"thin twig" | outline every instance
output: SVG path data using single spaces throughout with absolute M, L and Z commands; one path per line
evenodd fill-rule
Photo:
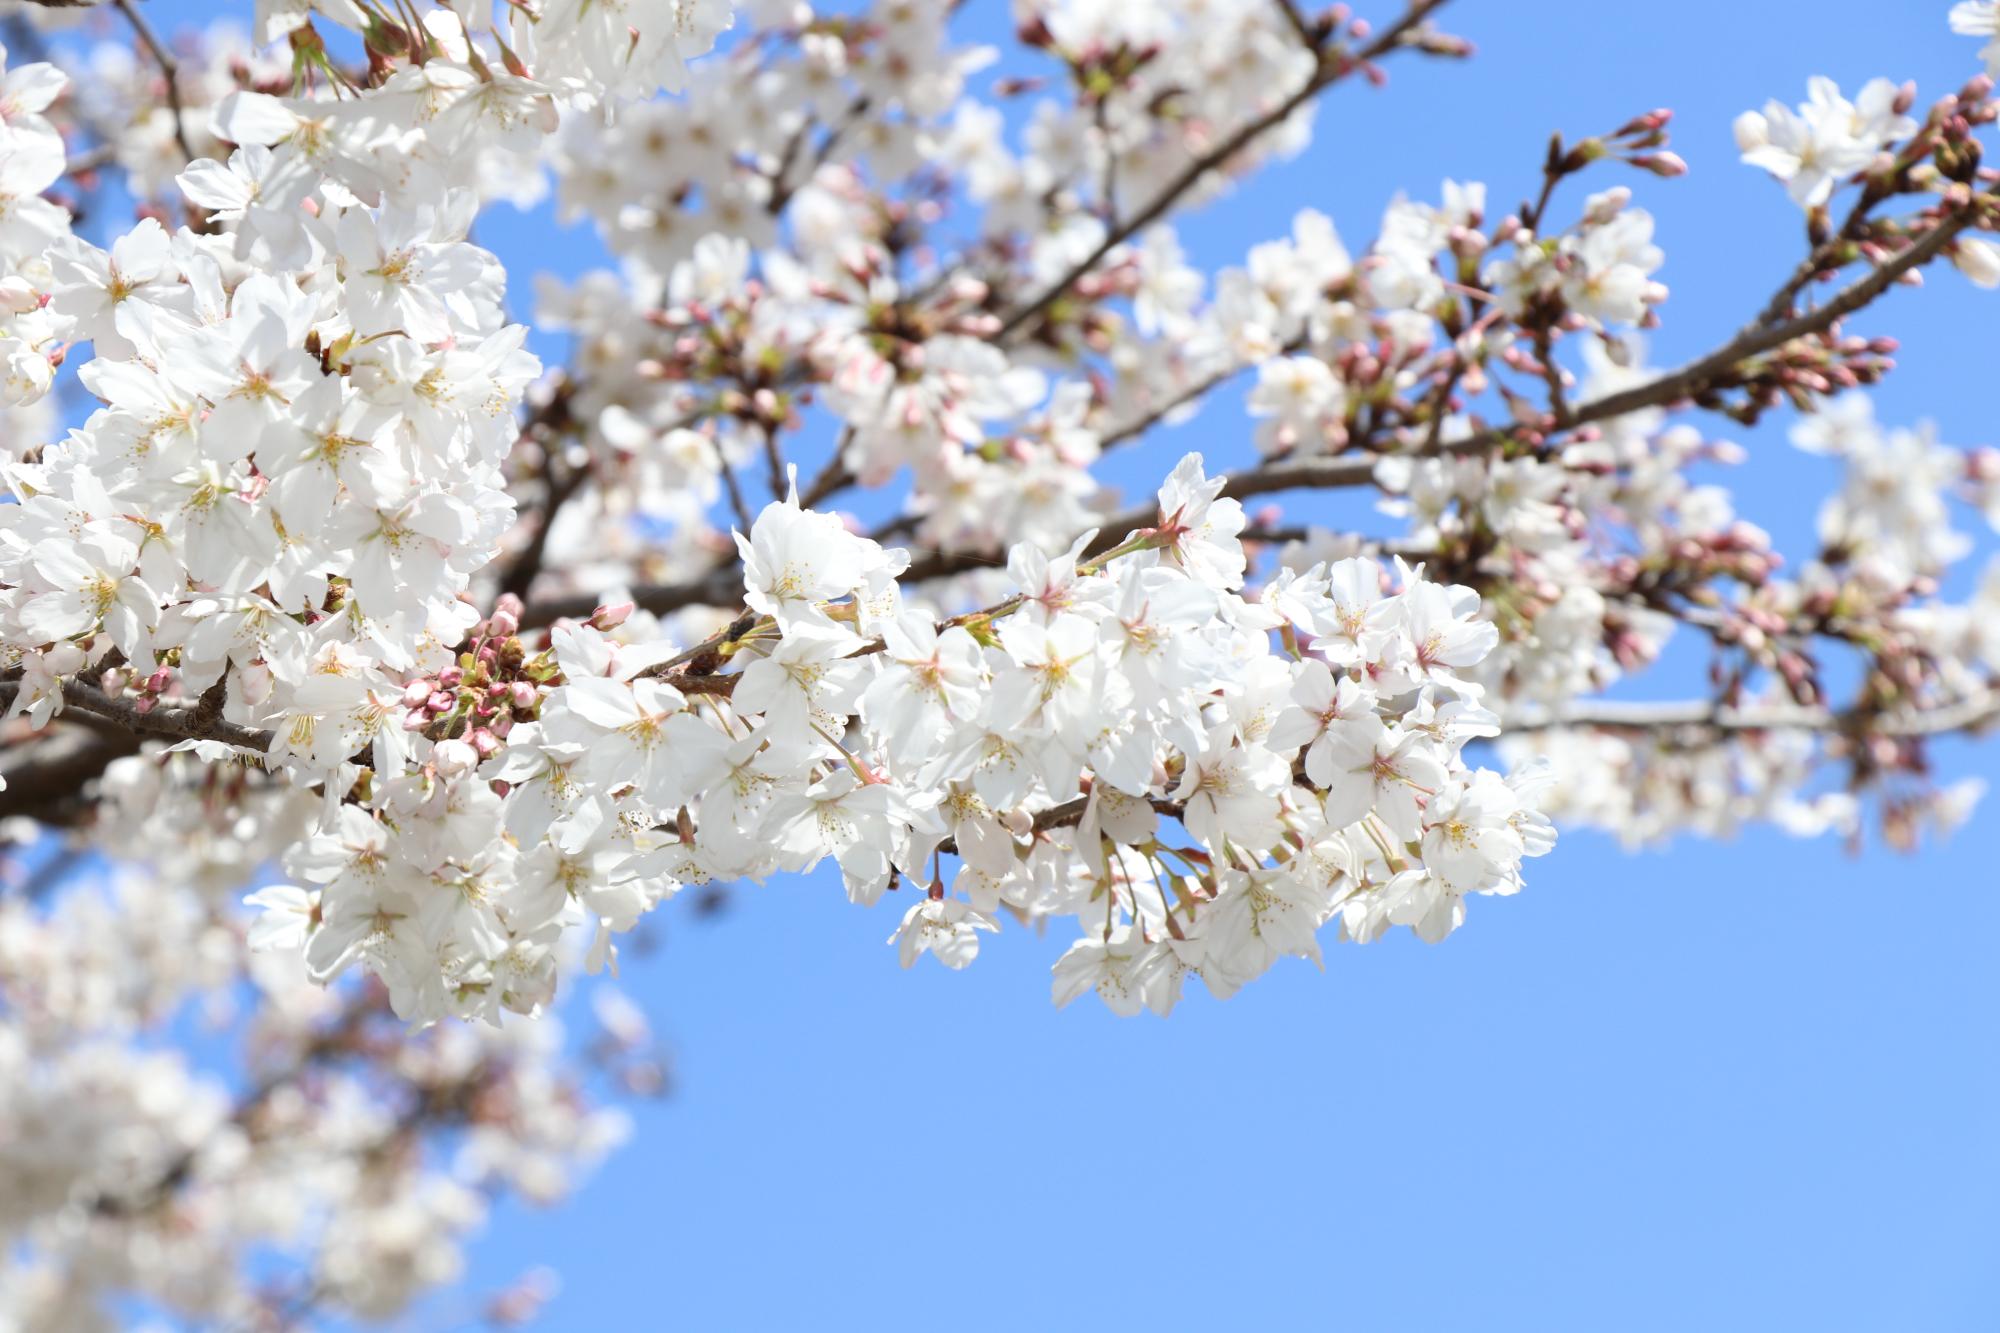
M 1320 39 L 1312 24 L 1297 6 L 1294 0 L 1275 0 L 1280 12 L 1305 46 L 1310 50 L 1316 50 Z
M 1880 296 L 1902 276 L 1937 256 L 1953 237 L 1972 223 L 1989 197 L 1981 196 L 1941 219 L 1925 236 L 1823 305 L 1772 328 L 1752 323 L 1711 354 L 1645 383 L 1576 406 L 1565 423 L 1570 429 L 1687 399 L 1711 386 L 1745 361 L 1801 338 L 1818 334 Z M 1516 426 L 1482 430 L 1456 440 L 1424 444 L 1401 453 L 1370 451 L 1267 463 L 1224 476 L 1223 495 L 1240 500 L 1290 490 L 1326 490 L 1372 484 L 1377 466 L 1387 457 L 1463 456 L 1487 452 L 1516 436 Z M 658 615 L 695 605 L 730 606 L 741 600 L 741 577 L 735 569 L 719 569 L 700 578 L 677 584 L 652 585 L 634 590 L 636 604 Z M 1149 502 L 1103 520 L 1096 550 L 1107 549 L 1126 533 L 1154 522 L 1154 508 Z M 598 603 L 593 597 L 572 596 L 530 607 L 525 624 L 543 624 L 567 616 L 588 615 Z M 813 484 L 807 506 L 839 487 L 831 483 L 848 474 L 831 466 Z M 1135 434 L 1180 405 L 1177 400 L 1135 426 Z M 906 524 L 892 524 L 872 534 L 879 540 L 908 529 Z M 1225 374 L 1205 384 L 1209 389 L 1229 377 Z
M 1283 122 L 1323 90 L 1393 50 L 1446 0 L 1414 0 L 1405 14 L 1351 58 L 1336 50 L 1321 51 L 1319 67 L 1296 92 L 1262 115 L 1254 118 L 1187 166 L 1145 206 L 1110 229 L 1097 246 L 1027 304 L 1005 315 L 995 337 L 1004 341 L 1052 308 L 1080 280 L 1130 237 L 1159 219 L 1213 170 L 1229 161 L 1263 134 Z
M 1733 709 L 1707 700 L 1663 702 L 1588 701 L 1558 710 L 1524 711 L 1504 718 L 1502 734 L 1586 728 L 1628 731 L 1699 730 L 1720 734 L 1769 731 L 1860 732 L 1895 737 L 1917 737 L 1964 731 L 1976 732 L 2000 723 L 2000 697 L 1987 695 L 1932 709 L 1887 714 L 1869 710 L 1836 710 L 1775 704 Z
M 719 469 L 731 507 L 740 526 L 746 533 L 752 525 L 752 517 L 733 465 L 719 438 L 712 438 L 711 443 L 718 461 Z
M 780 427 L 776 422 L 764 421 L 762 425 L 763 440 L 768 474 L 768 486 L 772 499 L 782 501 L 785 497 L 787 485 L 787 471 L 780 438 Z
M 208 714 L 201 706 L 164 703 L 143 711 L 134 700 L 112 697 L 96 687 L 73 679 L 63 681 L 62 690 L 67 707 L 99 720 L 114 723 L 137 736 L 182 740 L 197 739 L 217 741 L 261 753 L 270 748 L 272 733 L 245 727 Z M 22 686 L 20 680 L 0 681 L 0 707 L 10 706 Z
M 525 599 L 544 563 L 548 544 L 554 529 L 559 511 L 580 492 L 590 473 L 589 466 L 572 467 L 559 478 L 554 475 L 555 469 L 551 465 L 546 497 L 535 529 L 527 543 L 509 566 L 496 587 L 497 595 L 510 594 Z
M 186 161 L 191 163 L 197 160 L 184 131 L 184 110 L 178 83 L 179 66 L 177 61 L 144 16 L 139 13 L 132 0 L 113 0 L 115 6 L 130 24 L 139 40 L 149 51 L 160 66 L 165 79 L 167 101 L 173 120 L 174 137 Z

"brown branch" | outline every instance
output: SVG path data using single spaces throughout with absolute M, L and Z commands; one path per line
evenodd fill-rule
M 873 100 L 866 94 L 861 94 L 847 107 L 840 122 L 831 126 L 814 151 L 810 170 L 793 181 L 791 169 L 815 122 L 810 116 L 803 122 L 783 150 L 780 165 L 771 175 L 772 193 L 766 205 L 767 214 L 774 217 L 782 213 L 799 189 L 828 161 L 840 142 L 870 109 Z
M 632 600 L 637 607 L 656 616 L 663 616 L 692 606 L 729 607 L 740 604 L 743 592 L 743 583 L 740 569 L 731 564 L 694 579 L 675 583 L 644 585 L 631 590 Z M 559 620 L 587 618 L 604 600 L 596 593 L 578 593 L 545 598 L 528 604 L 522 615 L 522 626 L 531 628 L 549 625 Z
M 1098 439 L 1099 450 L 1109 450 L 1141 437 L 1173 413 L 1205 397 L 1214 390 L 1248 370 L 1265 363 L 1252 361 L 1235 362 L 1190 385 L 1168 400 L 1138 417 L 1113 428 Z M 1293 355 L 1305 348 L 1310 338 L 1302 332 L 1282 345 L 1273 358 Z
M 1336 48 L 1320 51 L 1318 68 L 1296 92 L 1262 115 L 1253 118 L 1213 148 L 1199 156 L 1140 209 L 1111 228 L 1097 246 L 1034 299 L 1005 316 L 994 338 L 1004 341 L 1049 310 L 1118 246 L 1168 213 L 1177 202 L 1205 178 L 1334 83 L 1396 49 L 1444 0 L 1413 0 L 1404 15 L 1353 56 Z
M 1949 241 L 1977 218 L 1979 200 L 1943 217 L 1923 238 L 1819 307 L 1771 328 L 1749 325 L 1719 349 L 1683 367 L 1636 386 L 1577 405 L 1566 425 L 1573 428 L 1687 400 L 1715 385 L 1744 362 L 1799 339 L 1825 332 L 1842 318 L 1868 305 L 1906 273 L 1935 258 Z M 1272 463 L 1226 475 L 1222 495 L 1240 500 L 1294 489 L 1334 489 L 1371 484 L 1377 466 L 1388 457 L 1456 456 L 1485 452 L 1516 436 L 1518 426 L 1481 430 L 1465 437 L 1398 454 L 1367 452 Z M 1118 533 L 1150 523 L 1155 508 L 1148 503 L 1104 520 L 1105 533 Z
M 114 760 L 139 751 L 139 737 L 123 732 L 102 733 L 83 726 L 52 729 L 34 741 L 10 741 L 0 757 L 0 779 L 6 786 L 0 793 L 0 818 L 22 816 L 47 824 L 70 824 L 80 812 L 80 799 L 87 785 L 99 777 Z
M 496 589 L 498 595 L 510 594 L 525 599 L 544 563 L 547 548 L 559 510 L 581 490 L 589 475 L 588 466 L 578 466 L 559 479 L 553 476 L 553 466 L 545 501 L 541 508 L 537 525 L 528 542 L 508 566 Z
M 1526 711 L 1504 719 L 1501 734 L 1571 729 L 1632 731 L 1703 730 L 1719 734 L 1780 731 L 1799 731 L 1915 737 L 1961 732 L 1978 733 L 2000 724 L 2000 696 L 1989 695 L 1935 708 L 1888 713 L 1864 709 L 1835 710 L 1779 704 L 1732 708 L 1706 700 L 1667 702 L 1588 701 L 1564 709 Z
M 831 456 L 818 474 L 814 476 L 800 496 L 801 508 L 812 509 L 854 483 L 858 478 L 844 464 L 844 454 L 854 438 L 855 430 L 851 425 L 843 429 L 834 446 Z
M 778 423 L 766 421 L 761 424 L 764 450 L 768 475 L 767 482 L 772 500 L 781 501 L 786 497 L 787 472 Z
M 579 493 L 592 475 L 588 460 L 560 475 L 558 465 L 564 439 L 577 425 L 571 410 L 577 385 L 567 373 L 557 378 L 545 399 L 536 402 L 517 435 L 517 444 L 533 439 L 542 449 L 541 473 L 545 492 L 539 508 L 539 520 L 527 543 L 508 565 L 496 585 L 496 595 L 510 594 L 524 599 L 544 564 L 547 547 L 560 509 Z
M 132 0 L 112 0 L 115 6 L 129 23 L 138 39 L 147 49 L 161 68 L 165 79 L 167 103 L 173 119 L 174 137 L 186 161 L 191 163 L 197 160 L 184 131 L 184 109 L 178 83 L 179 66 L 177 61 L 146 19 L 137 10 Z
M 711 437 L 710 441 L 729 502 L 733 513 L 743 530 L 747 531 L 752 525 L 752 517 L 733 464 L 719 438 Z
M 217 741 L 258 753 L 266 752 L 273 738 L 271 733 L 244 727 L 211 715 L 212 710 L 199 704 L 193 706 L 165 703 L 143 711 L 135 700 L 113 697 L 96 687 L 74 679 L 63 681 L 63 695 L 69 709 L 88 718 L 110 723 L 135 736 L 179 740 L 199 739 Z M 0 681 L 0 707 L 10 706 L 22 687 L 19 680 Z
M 1070 827 L 1080 824 L 1090 798 L 1086 795 L 1076 797 L 1038 812 L 1033 819 L 1033 830 L 1039 832 L 1061 827 Z M 1181 818 L 1185 808 L 1183 803 L 1159 797 L 1148 797 L 1148 801 L 1158 813 L 1171 818 Z M 946 855 L 956 855 L 958 851 L 955 838 L 947 838 L 937 845 L 936 851 Z
M 1724 347 L 1670 375 L 1580 406 L 1574 419 L 1577 425 L 1621 415 L 1645 407 L 1681 400 L 1709 386 L 1738 363 L 1776 349 L 1793 340 L 1826 331 L 1839 320 L 1871 303 L 1902 277 L 1938 256 L 1959 233 L 1974 223 L 1992 196 L 1979 196 L 1948 210 L 1921 238 L 1819 307 L 1772 326 L 1753 321 Z
M 1317 40 L 1312 43 L 1320 64 L 1302 88 L 1274 110 L 1246 124 L 1232 136 L 1190 165 L 1138 213 L 1119 223 L 1107 217 L 1107 235 L 1095 250 L 1028 305 L 1007 316 L 993 337 L 1002 341 L 1055 303 L 1113 249 L 1166 213 L 1207 174 L 1284 120 L 1320 92 L 1399 47 L 1426 18 L 1448 0 L 1412 0 L 1406 13 L 1356 54 L 1321 47 Z M 801 505 L 811 509 L 858 480 L 843 462 L 850 431 L 835 448 L 832 458 L 801 495 Z M 822 144 L 821 159 L 867 104 L 864 97 L 849 108 L 849 118 Z M 1141 432 L 1179 403 L 1168 406 L 1107 446 Z M 1243 369 L 1239 365 L 1221 378 L 1227 379 Z M 787 158 L 796 153 L 796 144 L 787 146 Z M 785 200 L 774 196 L 774 212 Z
M 1276 0 L 1277 6 L 1288 24 L 1306 47 L 1316 51 L 1322 36 L 1297 6 L 1294 0 Z
M 1993 201 L 1982 194 L 1946 212 L 1922 237 L 1820 306 L 1771 327 L 1753 321 L 1713 353 L 1645 383 L 1575 406 L 1563 426 L 1571 430 L 1648 408 L 1680 403 L 1718 384 L 1745 361 L 1826 330 L 1879 297 L 1905 275 L 1933 259 Z M 1518 426 L 1489 428 L 1453 441 L 1433 440 L 1401 453 L 1368 451 L 1270 463 L 1226 475 L 1222 495 L 1240 500 L 1296 489 L 1336 489 L 1369 485 L 1380 462 L 1389 457 L 1458 456 L 1486 452 L 1517 436 Z M 695 605 L 732 606 L 741 603 L 741 572 L 724 567 L 694 580 L 634 588 L 635 604 L 658 616 Z M 1179 407 L 1241 371 L 1242 366 L 1209 378 L 1154 412 L 1104 437 L 1111 444 L 1138 436 Z M 572 595 L 529 606 L 523 624 L 540 626 L 561 618 L 587 616 L 600 602 L 594 595 Z M 1155 506 L 1148 503 L 1105 518 L 1093 553 L 1113 546 L 1125 533 L 1152 524 Z M 840 488 L 848 478 L 837 446 L 834 458 L 801 499 L 808 507 Z M 969 569 L 997 563 L 990 553 L 936 557 L 929 578 L 953 572 L 950 561 L 959 560 Z M 870 535 L 882 541 L 908 530 L 908 520 L 898 520 Z

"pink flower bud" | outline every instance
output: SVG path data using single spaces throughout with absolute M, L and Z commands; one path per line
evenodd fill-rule
M 586 623 L 592 628 L 602 631 L 607 631 L 623 624 L 637 607 L 630 601 L 599 606 L 588 619 Z
M 1671 151 L 1663 151 L 1658 153 L 1642 155 L 1629 159 L 1631 165 L 1663 178 L 1674 178 L 1686 175 L 1689 167 L 1678 154 Z

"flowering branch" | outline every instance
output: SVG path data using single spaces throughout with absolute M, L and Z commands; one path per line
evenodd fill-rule
M 184 159 L 193 163 L 197 156 L 188 142 L 184 125 L 184 112 L 179 85 L 179 69 L 178 62 L 147 20 L 137 9 L 133 0 L 113 0 L 114 5 L 132 28 L 136 36 L 159 66 L 164 82 L 164 90 L 167 107 L 173 118 L 173 134 Z
M 1980 735 L 2000 724 L 2000 697 L 1988 694 L 1947 705 L 1890 715 L 1864 708 L 1838 712 L 1823 708 L 1767 705 L 1733 708 L 1705 700 L 1662 702 L 1589 701 L 1554 711 L 1510 713 L 1503 726 L 1508 733 L 1583 728 L 1623 731 L 1691 730 L 1714 733 L 1796 731 L 1850 734 L 1862 732 L 1891 737 L 1919 737 L 1961 733 Z
M 1004 315 L 996 332 L 999 338 L 1008 339 L 1042 317 L 1118 246 L 1162 217 L 1207 175 L 1228 162 L 1266 132 L 1285 121 L 1327 88 L 1358 70 L 1363 70 L 1398 48 L 1412 43 L 1425 20 L 1447 0 L 1409 0 L 1407 11 L 1359 50 L 1350 54 L 1337 45 L 1314 45 L 1316 68 L 1306 83 L 1271 109 L 1248 122 L 1192 162 L 1142 207 L 1113 226 L 1093 250 L 1028 302 Z
M 688 886 L 771 881 L 830 863 L 857 904 L 901 892 L 896 956 L 964 968 L 1004 923 L 1069 925 L 1051 997 L 1168 1014 L 1192 979 L 1224 999 L 1285 959 L 1406 929 L 1433 943 L 1520 888 L 1563 818 L 1642 839 L 1757 820 L 1857 836 L 1866 811 L 1898 847 L 1963 818 L 1972 798 L 1928 740 L 2000 726 L 2000 570 L 1962 579 L 1966 514 L 2000 527 L 2000 453 L 1875 424 L 1862 391 L 1893 372 L 1894 341 L 1846 334 L 1844 322 L 1941 258 L 1977 285 L 2000 286 L 2000 176 L 1979 155 L 2000 108 L 1984 75 L 1915 114 L 1916 89 L 1880 81 L 1741 116 L 1738 147 L 1801 207 L 1808 251 L 1743 328 L 1680 369 L 1648 369 L 1639 337 L 1672 310 L 1644 191 L 1684 174 L 1663 108 L 1577 142 L 1556 135 L 1516 210 L 1490 217 L 1480 182 L 1394 199 L 1358 248 L 1314 208 L 1215 269 L 1174 231 L 1179 209 L 1309 135 L 1315 96 L 1401 51 L 1467 55 L 1419 0 L 1379 29 L 1340 6 L 1019 3 L 1014 60 L 957 41 L 950 5 L 867 4 L 850 16 L 728 4 L 258 5 L 250 41 L 159 34 L 118 0 L 138 62 L 20 39 L 0 77 L 0 439 L 11 503 L 0 505 L 0 805 L 13 893 L 0 900 L 0 1121 L 103 1134 L 0 1187 L 17 1259 L 61 1275 L 62 1314 L 155 1305 L 202 1326 L 396 1317 L 477 1218 L 478 1196 L 436 1165 L 444 1133 L 478 1181 L 552 1194 L 600 1141 L 549 1015 L 565 972 L 610 970 L 641 921 Z M 1711 432 L 1786 408 L 1838 477 L 1807 552 L 1785 555 L 1714 479 L 1742 450 Z M 559 212 L 596 228 L 612 268 L 536 289 L 534 325 L 570 344 L 560 375 L 530 354 L 517 274 L 473 240 L 483 209 L 551 178 Z M 185 1013 L 208 987 L 250 996 L 241 1099 L 130 1034 Z M 1244 414 L 1128 506 L 1096 465 L 1242 384 Z M 232 1190 L 300 1194 L 316 1225 L 296 1276 L 253 1279 Z M 1681 633 L 1707 667 L 1703 700 L 1637 705 L 1610 697 L 1658 666 Z M 143 210 L 101 235 L 66 206 L 104 178 Z M 1382 529 L 1338 531 L 1311 492 L 1366 491 Z M 596 987 L 612 1050 L 634 1051 L 644 1029 Z M 2000 34 L 1991 5 L 1968 2 L 1952 22 Z M 44 52 L 99 82 L 81 99 Z M 190 1293 L 183 1272 L 246 1276 Z

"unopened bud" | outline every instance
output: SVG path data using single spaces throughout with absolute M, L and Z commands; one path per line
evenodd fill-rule
M 1614 132 L 1612 137 L 1619 138 L 1649 134 L 1664 128 L 1674 115 L 1670 108 L 1657 108 L 1627 122 Z
M 592 628 L 602 631 L 607 631 L 623 624 L 637 607 L 630 601 L 599 606 L 588 619 L 586 623 Z
M 1632 166 L 1663 178 L 1675 178 L 1686 175 L 1688 170 L 1687 164 L 1678 154 L 1671 151 L 1662 152 L 1638 156 L 1628 159 Z
M 1967 184 L 1976 178 L 1982 151 L 1979 141 L 1968 136 L 1949 140 L 1940 144 L 1933 157 L 1939 170 L 1947 179 Z

